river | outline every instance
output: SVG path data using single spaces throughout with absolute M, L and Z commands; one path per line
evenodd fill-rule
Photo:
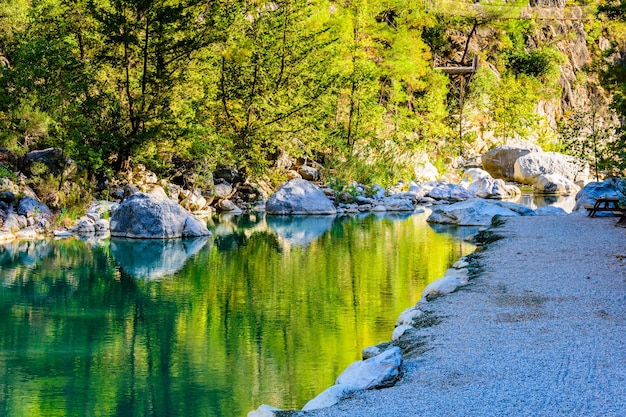
M 360 358 L 361 348 L 390 339 L 397 314 L 417 302 L 425 285 L 439 277 L 456 259 L 474 250 L 472 245 L 460 239 L 476 229 L 432 227 L 425 222 L 425 215 L 366 215 L 351 217 L 270 217 L 251 215 L 221 219 L 210 224 L 214 236 L 209 239 L 154 241 L 113 239 L 24 241 L 0 244 L 0 415 L 9 417 L 66 416 L 242 416 L 264 402 L 283 409 L 298 408 L 330 385 L 346 366 Z

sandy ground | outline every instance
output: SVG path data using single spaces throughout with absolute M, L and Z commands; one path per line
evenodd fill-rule
M 308 416 L 600 416 L 626 416 L 626 228 L 615 227 L 616 218 L 590 218 L 578 215 L 567 216 L 511 218 L 495 231 L 505 238 L 489 245 L 480 255 L 479 262 L 485 271 L 458 292 L 428 302 L 424 308 L 440 319 L 440 323 L 417 330 L 420 337 L 425 343 L 426 352 L 405 360 L 405 376 L 395 387 L 358 394 L 334 407 L 301 414 Z

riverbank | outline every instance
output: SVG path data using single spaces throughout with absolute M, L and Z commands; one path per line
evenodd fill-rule
M 386 389 L 361 392 L 333 407 L 299 414 L 309 416 L 448 416 L 452 415 L 495 416 L 505 415 L 520 416 L 624 416 L 626 412 L 626 230 L 615 226 L 616 218 L 593 218 L 571 215 L 509 218 L 496 232 L 504 238 L 489 245 L 478 257 L 484 272 L 459 291 L 419 306 L 441 320 L 437 325 L 418 329 L 418 334 L 425 344 L 425 353 L 405 359 L 405 376 L 396 386 Z

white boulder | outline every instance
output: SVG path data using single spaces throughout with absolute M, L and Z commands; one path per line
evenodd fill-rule
M 538 176 L 533 185 L 534 192 L 540 194 L 561 194 L 563 195 L 575 193 L 579 191 L 580 187 L 570 180 L 559 174 L 543 174 Z
M 538 177 L 543 174 L 559 174 L 568 179 L 574 181 L 584 179 L 588 176 L 587 170 L 583 163 L 573 157 L 554 152 L 534 152 L 520 157 L 515 161 L 514 168 L 514 180 L 519 183 L 532 185 L 536 182 Z
M 395 326 L 410 325 L 414 325 L 417 319 L 424 315 L 424 312 L 415 306 L 413 306 L 404 310 L 399 316 L 396 322 Z
M 461 201 L 471 198 L 475 197 L 475 195 L 460 185 L 443 182 L 437 184 L 431 189 L 427 192 L 426 196 L 438 200 Z
M 110 221 L 111 235 L 119 237 L 164 239 L 169 238 L 207 236 L 211 235 L 207 228 L 205 223 L 195 216 L 187 212 L 183 207 L 169 199 L 161 187 L 156 186 L 150 193 L 135 193 L 123 202 L 114 213 Z
M 432 212 L 427 221 L 432 223 L 453 224 L 464 226 L 489 226 L 493 217 L 497 215 L 504 216 L 523 216 L 534 215 L 534 211 L 522 205 L 496 200 L 488 200 L 476 198 L 449 205 L 440 205 L 432 207 Z
M 425 287 L 422 293 L 422 297 L 426 299 L 433 297 L 445 295 L 449 294 L 453 292 L 459 287 L 461 286 L 461 282 L 456 277 L 450 276 L 444 276 Z
M 281 186 L 268 200 L 266 204 L 266 213 L 272 215 L 307 215 L 312 214 L 325 215 L 336 214 L 336 209 L 330 199 L 317 187 L 311 183 L 303 179 L 293 179 Z
M 401 375 L 400 368 L 403 362 L 401 351 L 399 347 L 392 347 L 379 355 L 366 360 L 359 361 L 352 364 L 337 378 L 336 384 L 348 385 L 357 387 L 361 389 L 372 389 L 388 387 L 394 385 Z
M 494 178 L 498 178 L 506 180 L 514 180 L 514 165 L 517 159 L 532 152 L 541 152 L 541 150 L 538 146 L 527 143 L 525 144 L 507 145 L 499 146 L 491 150 L 486 154 L 481 156 L 481 160 L 484 170 L 491 174 Z
M 573 211 L 582 214 L 587 214 L 586 206 L 594 206 L 596 198 L 603 197 L 616 198 L 625 197 L 620 190 L 620 179 L 611 178 L 601 182 L 590 182 L 576 194 L 576 202 Z M 597 214 L 598 216 L 609 215 L 601 212 Z
M 305 404 L 301 411 L 309 411 L 332 406 L 338 403 L 355 392 L 360 390 L 360 388 L 355 386 L 340 384 L 330 387 Z
M 395 341 L 401 338 L 405 333 L 406 332 L 415 328 L 411 325 L 407 324 L 403 324 L 395 328 L 392 334 L 392 341 Z

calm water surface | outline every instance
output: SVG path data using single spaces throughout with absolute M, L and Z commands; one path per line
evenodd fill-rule
M 211 239 L 157 241 L 108 240 L 87 242 L 78 240 L 19 242 L 0 245 L 0 416 L 242 416 L 264 402 L 281 408 L 298 408 L 333 383 L 340 372 L 360 357 L 361 348 L 389 340 L 398 313 L 417 302 L 424 285 L 441 276 L 451 263 L 474 248 L 456 235 L 472 230 L 443 229 L 436 231 L 426 224 L 424 215 L 380 217 L 373 215 L 351 218 L 276 218 L 251 215 L 227 219 L 211 225 L 214 235 Z

